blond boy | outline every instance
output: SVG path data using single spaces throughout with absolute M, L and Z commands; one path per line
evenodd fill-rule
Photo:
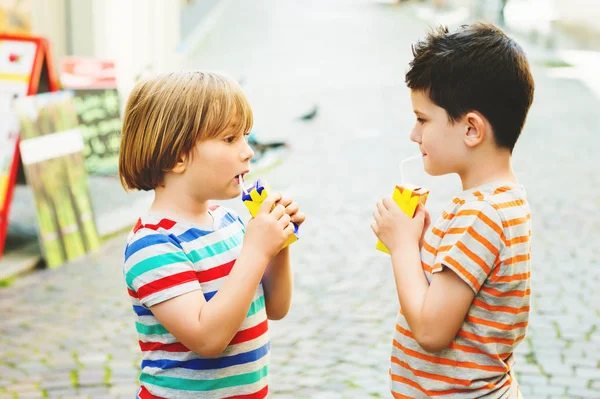
M 234 398 L 259 399 L 267 396 L 270 346 L 267 319 L 281 319 L 288 312 L 292 290 L 292 282 L 289 248 L 279 250 L 294 230 L 292 222 L 300 224 L 305 220 L 295 201 L 272 193 L 263 203 L 257 216 L 246 226 L 232 211 L 220 206 L 210 206 L 208 201 L 234 198 L 240 194 L 240 183 L 248 172 L 253 153 L 245 138 L 252 125 L 252 112 L 239 86 L 231 79 L 215 73 L 183 72 L 155 76 L 137 84 L 129 98 L 124 117 L 119 167 L 122 183 L 127 189 L 154 190 L 155 198 L 148 212 L 141 216 L 128 238 L 125 254 L 124 275 L 133 304 L 140 347 L 143 353 L 138 398 Z

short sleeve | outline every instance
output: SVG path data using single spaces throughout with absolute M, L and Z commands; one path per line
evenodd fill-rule
M 144 229 L 137 232 L 126 248 L 125 255 L 124 274 L 128 288 L 133 291 L 142 305 L 148 308 L 157 304 L 192 291 L 201 289 L 193 264 L 187 257 L 180 244 L 174 237 Z
M 501 218 L 497 210 L 491 205 L 484 201 L 472 201 L 464 204 L 459 208 L 449 223 L 448 227 L 445 231 L 437 252 L 434 269 L 434 273 L 441 271 L 443 266 L 452 270 L 477 294 L 485 281 L 492 271 L 497 262 L 501 248 L 503 234 Z

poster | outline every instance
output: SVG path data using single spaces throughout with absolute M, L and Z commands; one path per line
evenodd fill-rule
M 116 70 L 113 61 L 82 57 L 67 57 L 61 63 L 61 80 L 64 87 L 73 90 L 76 109 L 79 120 L 79 126 L 82 132 L 84 141 L 84 155 L 89 173 L 95 175 L 117 175 L 118 169 L 118 157 L 121 136 L 120 99 L 116 84 Z
M 83 155 L 84 144 L 78 124 L 72 92 L 62 91 L 17 99 L 15 108 L 20 121 L 21 133 L 20 150 L 27 180 L 34 193 L 41 246 L 48 267 L 56 267 L 66 262 L 77 258 L 98 247 L 99 242 L 92 210 L 87 172 Z

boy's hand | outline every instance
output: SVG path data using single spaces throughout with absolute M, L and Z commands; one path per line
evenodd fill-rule
M 299 227 L 305 220 L 305 216 L 303 212 L 299 212 L 299 207 L 298 203 L 294 201 L 292 197 L 287 196 L 283 196 L 277 203 L 283 205 L 287 214 L 291 217 L 291 222 L 296 223 Z
M 268 261 L 277 254 L 285 242 L 294 231 L 294 227 L 291 222 L 291 218 L 286 212 L 286 208 L 281 204 L 274 204 L 281 199 L 281 195 L 277 193 L 268 196 L 262 203 L 256 216 L 248 224 L 246 233 L 244 239 L 244 247 L 260 256 L 265 256 Z
M 398 250 L 401 246 L 410 245 L 422 245 L 423 235 L 429 222 L 429 215 L 422 205 L 419 205 L 412 219 L 404 213 L 393 200 L 390 195 L 377 203 L 377 208 L 373 213 L 375 222 L 370 225 L 376 235 L 386 246 L 391 253 Z

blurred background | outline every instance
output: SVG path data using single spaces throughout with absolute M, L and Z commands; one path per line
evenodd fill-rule
M 461 187 L 457 176 L 432 178 L 424 173 L 420 161 L 408 163 L 400 175 L 399 162 L 419 152 L 408 136 L 415 121 L 403 77 L 411 57 L 411 45 L 440 23 L 453 27 L 479 20 L 496 23 L 519 42 L 528 55 L 536 84 L 535 100 L 514 155 L 514 169 L 527 190 L 533 213 L 532 313 L 527 337 L 517 350 L 516 373 L 526 398 L 600 398 L 600 249 L 600 162 L 597 155 L 600 139 L 600 2 L 584 0 L 254 0 L 0 0 L 0 227 L 0 334 L 0 398 L 132 398 L 136 393 L 140 356 L 132 313 L 121 271 L 125 238 L 134 221 L 152 202 L 152 193 L 123 191 L 116 175 L 120 120 L 128 94 L 138 78 L 161 71 L 200 69 L 224 72 L 240 82 L 256 114 L 252 142 L 257 154 L 251 178 L 264 177 L 274 189 L 293 195 L 308 216 L 299 242 L 293 245 L 295 288 L 292 310 L 284 320 L 272 323 L 271 393 L 276 398 L 387 398 L 390 344 L 398 305 L 388 256 L 374 250 L 376 240 L 369 227 L 375 203 L 402 180 L 430 188 L 429 208 L 434 218 Z M 249 218 L 240 199 L 224 203 Z

